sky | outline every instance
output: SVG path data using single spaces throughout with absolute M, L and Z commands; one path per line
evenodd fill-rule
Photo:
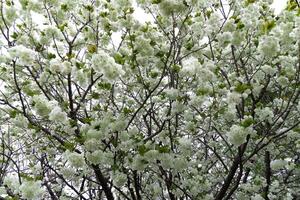
M 275 14 L 279 14 L 282 10 L 282 8 L 283 10 L 287 2 L 287 0 L 274 0 L 272 6 L 274 8 L 275 12 Z

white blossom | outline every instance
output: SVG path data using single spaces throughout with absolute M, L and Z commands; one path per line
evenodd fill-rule
M 261 69 L 268 75 L 272 76 L 276 73 L 276 69 L 272 67 L 269 65 L 263 65 Z
M 71 164 L 74 167 L 78 169 L 79 168 L 83 167 L 85 164 L 84 158 L 83 155 L 79 154 L 79 153 L 67 151 L 65 154 L 67 159 Z
M 49 114 L 49 119 L 56 122 L 65 123 L 67 120 L 67 114 L 64 112 L 62 110 L 59 106 L 55 106 Z
M 252 199 L 250 200 L 264 200 L 264 199 L 261 195 L 257 194 L 256 194 L 250 198 Z
M 233 125 L 230 129 L 228 133 L 227 132 L 228 141 L 236 146 L 238 146 L 246 142 L 246 138 L 248 134 L 248 132 L 242 127 L 237 125 Z
M 271 161 L 270 165 L 272 170 L 278 170 L 283 168 L 288 164 L 287 161 L 279 159 Z
M 34 61 L 36 53 L 36 52 L 22 45 L 17 45 L 19 46 L 15 46 L 9 49 L 9 53 L 11 58 L 14 59 L 18 59 L 18 63 L 21 65 L 32 65 Z
M 37 182 L 31 181 L 24 181 L 20 187 L 20 190 L 23 198 L 30 200 L 37 200 L 42 198 L 44 191 L 44 190 L 41 185 L 41 181 L 35 181 Z
M 256 108 L 255 111 L 256 114 L 261 121 L 264 121 L 265 120 L 269 122 L 269 123 L 273 123 L 272 122 L 274 115 L 273 111 L 268 107 L 264 107 L 266 108 Z
M 101 49 L 99 52 L 93 55 L 91 62 L 92 62 L 92 66 L 97 72 L 102 73 L 106 76 L 105 77 L 109 79 L 109 80 L 113 80 L 117 78 L 118 76 L 123 74 L 124 73 L 122 69 L 121 65 L 117 64 L 113 58 L 103 51 Z
M 280 48 L 279 42 L 277 38 L 273 36 L 265 36 L 267 37 L 263 37 L 259 42 L 258 50 L 261 54 L 263 56 L 270 58 L 274 56 L 279 52 Z

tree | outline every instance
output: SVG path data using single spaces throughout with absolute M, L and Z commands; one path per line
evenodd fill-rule
M 17 0 L 1 0 L 0 14 L 1 46 L 0 67 L 1 95 L 0 199 L 126 199 L 130 200 L 155 199 L 185 200 L 212 199 L 300 199 L 300 114 L 299 91 L 300 76 L 300 9 L 297 1 L 291 0 L 280 15 L 274 16 L 270 0 L 210 0 L 140 0 L 136 2 L 128 0 Z M 153 18 L 144 23 L 138 21 L 134 14 L 138 7 Z

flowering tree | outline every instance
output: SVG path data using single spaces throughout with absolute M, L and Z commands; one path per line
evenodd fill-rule
M 130 200 L 155 199 L 185 200 L 212 199 L 218 200 L 225 199 L 298 199 L 300 195 L 300 105 L 299 101 L 300 65 L 300 9 L 297 0 L 290 0 L 285 9 L 278 17 L 273 14 L 270 0 L 140 0 L 136 2 L 127 0 L 1 0 L 0 9 L 0 78 L 1 82 L 0 105 L 1 126 L 0 165 L 0 199 L 126 199 Z M 144 10 L 153 19 L 142 23 L 134 15 L 136 8 Z

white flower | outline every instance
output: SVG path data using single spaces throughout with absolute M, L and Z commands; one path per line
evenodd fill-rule
M 156 150 L 151 150 L 147 151 L 144 155 L 145 159 L 150 162 L 154 162 L 155 163 L 158 158 L 159 154 L 160 153 Z
M 236 119 L 237 118 L 236 109 L 234 106 L 229 106 L 227 111 L 225 112 L 223 116 L 225 120 L 230 121 L 232 121 Z
M 134 169 L 140 171 L 144 170 L 146 163 L 146 162 L 142 156 L 138 155 L 133 158 L 132 167 Z
M 42 199 L 42 194 L 43 196 L 44 191 L 41 185 L 41 181 L 35 181 L 37 182 L 31 181 L 24 181 L 20 187 L 19 190 L 20 188 L 21 193 L 23 198 L 30 200 L 35 200 Z
M 262 89 L 263 87 L 264 89 L 264 85 L 262 84 L 257 83 L 253 83 L 252 85 L 253 87 L 252 91 L 254 96 L 257 97 L 259 96 Z
M 72 73 L 74 74 L 76 81 L 78 81 L 79 85 L 83 87 L 86 87 L 88 82 L 88 77 L 87 73 L 84 72 L 83 69 L 77 70 L 78 69 L 74 69 L 75 67 L 72 69 Z
M 272 170 L 278 170 L 284 168 L 288 163 L 287 161 L 280 159 L 275 160 L 271 161 L 270 165 Z
M 119 132 L 125 129 L 127 125 L 127 121 L 125 119 L 119 118 L 115 123 L 111 123 L 111 130 L 113 131 L 117 131 Z
M 269 65 L 263 65 L 261 68 L 263 72 L 264 72 L 268 75 L 272 76 L 276 73 L 276 69 L 273 68 Z
M 242 32 L 238 31 L 236 31 L 232 33 L 232 39 L 231 41 L 232 45 L 239 46 L 242 42 L 244 40 L 244 36 Z
M 66 178 L 71 179 L 74 177 L 75 173 L 75 169 L 68 167 L 62 167 L 60 171 L 62 175 Z
M 183 61 L 183 64 L 182 73 L 184 73 L 192 75 L 196 74 L 198 70 L 201 66 L 198 60 L 195 57 L 191 57 Z
M 207 26 L 205 30 L 206 30 L 207 35 L 210 35 L 214 33 L 215 32 L 219 31 L 219 30 L 221 26 L 221 19 L 220 15 L 216 12 L 213 12 L 207 21 Z
M 218 41 L 222 47 L 226 46 L 227 45 L 231 42 L 232 38 L 232 33 L 230 32 L 225 32 L 217 36 Z
M 165 15 L 169 15 L 174 12 L 179 12 L 184 9 L 185 5 L 180 1 L 174 0 L 166 0 L 162 1 L 159 5 L 160 11 Z
M 5 185 L 9 188 L 14 192 L 17 192 L 19 188 L 20 184 L 19 186 L 19 182 L 17 176 L 18 175 L 7 175 L 4 177 L 3 184 L 4 185 Z
M 229 142 L 236 146 L 238 146 L 246 142 L 246 138 L 249 132 L 247 131 L 242 127 L 237 125 L 233 125 L 230 129 L 230 130 L 227 134 L 227 135 Z
M 250 200 L 264 200 L 264 199 L 261 195 L 257 194 L 256 194 L 250 198 L 252 199 Z
M 13 123 L 17 126 L 21 128 L 27 128 L 28 126 L 28 122 L 27 120 L 23 115 L 19 114 L 13 119 Z
M 36 110 L 37 114 L 39 114 L 41 116 L 46 116 L 50 113 L 51 109 L 49 104 L 45 97 L 41 95 L 37 96 L 37 95 L 33 97 L 33 100 L 35 104 L 34 105 L 34 109 Z
M 264 72 L 260 70 L 261 71 L 257 71 L 254 75 L 255 76 L 253 76 L 256 81 L 259 82 L 263 81 L 265 78 L 265 73 Z
M 84 146 L 86 151 L 93 151 L 97 150 L 100 144 L 99 144 L 98 140 L 94 139 L 89 139 L 85 141 Z
M 153 55 L 154 51 L 153 47 L 150 44 L 151 40 L 149 39 L 147 39 L 141 36 L 140 35 L 137 39 L 136 37 L 136 48 L 139 54 L 141 54 L 141 56 L 145 56 L 148 57 L 152 55 Z
M 160 156 L 161 166 L 166 169 L 169 169 L 174 167 L 174 158 L 171 154 L 167 153 L 161 153 Z
M 181 157 L 182 158 L 175 158 L 174 161 L 174 169 L 178 170 L 178 171 L 182 170 L 186 168 L 188 164 L 187 160 Z
M 280 47 L 279 42 L 277 38 L 272 36 L 265 36 L 267 37 L 263 37 L 261 41 L 259 42 L 258 51 L 264 56 L 268 58 L 275 56 L 280 49 Z
M 22 45 L 18 45 L 9 49 L 9 54 L 12 59 L 17 58 L 18 58 L 18 63 L 22 65 L 32 65 L 34 61 L 34 58 L 36 54 L 36 52 Z
M 62 73 L 67 75 L 67 74 L 71 73 L 72 67 L 71 63 L 67 61 L 65 61 L 63 62 L 61 68 L 62 66 L 61 72 L 62 70 Z
M 99 150 L 97 150 L 91 153 L 89 152 L 86 153 L 86 157 L 88 161 L 95 165 L 100 164 L 103 159 L 103 152 Z
M 165 92 L 167 97 L 171 100 L 175 100 L 179 95 L 179 90 L 174 88 L 168 88 L 170 89 L 166 89 Z
M 270 123 L 271 123 L 274 116 L 273 111 L 268 107 L 264 107 L 266 108 L 256 108 L 255 111 L 256 115 L 258 116 L 259 120 L 263 121 L 266 120 Z
M 251 4 L 246 7 L 241 9 L 241 20 L 242 24 L 244 24 L 246 28 L 256 28 L 257 25 L 259 21 L 257 16 L 260 16 L 259 9 L 258 5 L 256 4 Z
M 62 63 L 57 59 L 51 59 L 49 65 L 50 63 L 50 69 L 52 73 L 56 73 L 61 72 L 62 68 Z
M 277 79 L 278 83 L 283 87 L 287 86 L 289 83 L 289 81 L 287 77 L 283 76 L 279 76 Z
M 121 173 L 117 173 L 113 175 L 113 182 L 116 186 L 120 187 L 124 185 L 125 184 L 127 180 L 127 176 L 125 174 Z
M 49 119 L 52 121 L 63 123 L 65 123 L 67 120 L 67 114 L 64 112 L 62 110 L 59 106 L 55 106 L 52 111 L 51 111 L 49 115 Z
M 241 94 L 240 94 L 236 92 L 230 92 L 229 94 L 228 92 L 227 101 L 229 105 L 232 105 L 239 104 L 241 100 Z
M 83 155 L 78 153 L 74 152 L 67 151 L 65 154 L 67 159 L 71 164 L 72 166 L 76 168 L 80 168 L 84 166 L 85 163 Z
M 4 196 L 8 195 L 6 193 L 6 188 L 4 186 L 0 186 L 0 193 L 1 197 Z
M 117 64 L 113 58 L 103 51 L 101 49 L 99 52 L 93 55 L 91 62 L 92 62 L 92 66 L 95 70 L 96 71 L 100 73 L 103 73 L 106 78 L 110 80 L 112 80 L 116 79 L 119 75 L 123 75 L 124 74 L 124 70 L 123 72 L 121 65 Z
M 92 139 L 97 139 L 99 140 L 103 138 L 104 136 L 104 134 L 99 130 L 93 129 L 89 129 L 86 134 L 87 138 Z
M 8 20 L 9 23 L 13 22 L 18 17 L 16 8 L 15 8 L 11 6 L 12 7 L 6 7 L 5 14 L 6 14 L 5 18 L 6 17 L 5 19 Z

